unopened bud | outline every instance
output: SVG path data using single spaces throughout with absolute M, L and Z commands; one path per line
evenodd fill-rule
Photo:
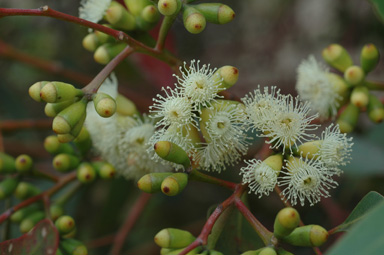
M 105 16 L 106 20 L 115 27 L 121 29 L 127 30 L 129 31 L 134 30 L 135 26 L 135 20 L 134 16 L 125 9 L 122 5 L 115 1 L 113 1 L 109 8 L 107 10 Z
M 86 113 L 86 108 L 88 101 L 86 98 L 82 98 L 81 100 L 77 102 L 72 104 L 60 112 L 54 119 L 52 124 L 52 128 L 55 133 L 60 134 L 66 134 L 71 133 L 71 131 L 75 126 L 78 122 L 84 122 Z M 79 133 L 81 129 L 82 128 L 80 128 Z M 81 124 L 82 127 L 82 123 Z
M 152 23 L 156 23 L 160 18 L 160 14 L 156 7 L 153 5 L 148 5 L 142 10 L 141 14 L 140 14 L 143 19 L 147 22 Z
M 345 105 L 346 101 L 347 103 L 349 92 L 349 87 L 345 80 L 340 76 L 334 73 L 327 73 L 328 79 L 329 81 L 332 85 L 334 90 L 340 97 L 338 100 L 339 105 Z
M 16 189 L 19 182 L 19 180 L 15 178 L 9 177 L 7 177 L 1 181 L 0 184 L 0 200 L 4 199 L 12 195 L 13 193 Z
M 274 226 L 274 234 L 276 238 L 281 239 L 284 237 L 289 235 L 295 228 L 299 226 L 300 220 L 300 216 L 296 209 L 289 207 L 288 207 L 281 210 L 280 210 L 275 219 Z
M 40 97 L 40 92 L 43 87 L 48 83 L 50 82 L 46 81 L 39 81 L 41 82 L 37 82 L 30 86 L 29 90 L 29 94 L 32 99 L 38 102 L 40 102 L 42 101 Z
M 318 153 L 320 146 L 322 142 L 321 140 L 317 140 L 315 141 L 305 142 L 298 147 L 298 152 L 296 156 L 297 156 L 304 155 L 302 156 L 309 158 L 307 159 L 311 159 L 315 156 L 314 155 Z
M 175 14 L 179 11 L 181 7 L 181 3 L 180 0 L 159 0 L 158 3 L 158 9 L 161 14 L 165 16 L 170 16 Z
M 43 219 L 44 219 L 45 215 L 44 212 L 40 211 L 35 211 L 22 220 L 20 224 L 20 232 L 22 233 L 26 233 L 32 229 L 37 223 Z
M 166 195 L 170 196 L 174 196 L 180 193 L 186 186 L 188 182 L 188 174 L 184 173 L 174 173 L 164 179 L 161 185 L 161 191 Z
M 147 0 L 124 0 L 124 2 L 128 9 L 133 15 L 138 16 L 146 6 L 151 5 L 151 1 Z
M 55 225 L 57 228 L 60 234 L 67 234 L 71 232 L 75 227 L 75 223 L 74 219 L 70 216 L 66 215 L 62 215 L 64 216 L 60 216 L 55 222 Z
M 368 104 L 369 100 L 369 91 L 367 87 L 360 86 L 355 88 L 354 88 L 351 94 L 351 98 L 350 99 L 351 103 L 360 108 L 360 109 L 364 109 Z
M 276 155 L 272 155 L 265 159 L 263 162 L 271 168 L 276 171 L 277 175 L 279 174 L 279 173 L 282 168 L 283 162 L 283 158 L 282 154 L 274 154 Z
M 61 250 L 62 250 L 64 254 L 77 255 L 88 255 L 88 253 L 87 249 L 84 244 L 77 240 L 70 238 L 65 238 L 60 241 L 60 245 L 59 246 Z
M 297 246 L 312 247 L 316 247 L 320 246 L 326 242 L 328 238 L 328 232 L 322 227 L 318 225 L 306 225 L 308 226 L 304 226 L 296 228 L 290 235 L 284 238 L 284 241 L 290 244 Z
M 114 177 L 116 173 L 114 166 L 109 163 L 100 161 L 101 162 L 92 162 L 92 166 L 94 167 L 100 178 L 105 179 L 110 179 Z
M 90 163 L 85 162 L 81 164 L 80 164 L 77 170 L 77 177 L 80 182 L 85 183 L 89 183 L 96 179 L 96 171 L 92 166 Z
M 58 154 L 53 160 L 53 167 L 57 170 L 61 172 L 67 172 L 71 170 L 76 168 L 79 164 L 80 163 L 80 159 L 78 157 L 68 154 L 61 153 L 63 154 Z
M 71 145 L 70 144 L 62 143 L 60 142 L 56 136 L 48 136 L 44 141 L 44 147 L 46 151 L 52 154 L 66 153 L 70 154 L 74 154 L 74 151 Z
M 284 249 L 280 247 L 277 249 L 277 254 L 280 255 L 295 255 L 293 253 L 289 252 Z
M 360 60 L 361 66 L 365 73 L 367 73 L 373 70 L 377 65 L 378 64 L 380 55 L 378 50 L 374 44 L 366 44 L 363 48 L 361 52 Z
M 54 117 L 63 110 L 69 106 L 79 100 L 70 99 L 70 100 L 65 101 L 58 103 L 47 103 L 44 109 L 46 116 L 50 117 Z
M 165 248 L 183 248 L 187 246 L 192 243 L 195 239 L 195 238 L 190 232 L 178 229 L 172 228 L 166 228 L 157 233 L 155 237 L 154 238 L 155 243 L 159 246 Z
M 67 83 L 59 82 L 49 82 L 41 89 L 40 94 L 40 98 L 44 101 L 48 103 L 57 103 L 69 100 L 73 100 L 75 97 L 79 97 L 83 95 L 84 94 L 82 90 L 78 89 L 77 89 L 72 85 Z
M 127 116 L 133 116 L 138 113 L 136 106 L 131 100 L 120 94 L 118 94 L 116 98 L 116 106 L 117 104 L 116 112 L 122 115 Z
M 372 122 L 379 123 L 383 121 L 384 117 L 384 107 L 382 103 L 379 98 L 378 98 L 374 95 L 370 94 L 369 97 L 369 101 L 367 109 L 368 115 Z
M 337 121 L 337 124 L 339 124 L 340 130 L 343 133 L 347 133 L 352 132 L 357 124 L 359 113 L 360 112 L 358 107 L 351 103 L 347 105 L 347 106 L 344 110 L 340 115 Z
M 105 93 L 99 92 L 100 93 L 96 93 L 93 97 L 93 100 L 96 112 L 102 117 L 109 117 L 113 115 L 116 111 L 116 103 L 114 99 L 112 97 Z
M 87 50 L 91 52 L 93 52 L 99 47 L 101 43 L 97 37 L 95 33 L 90 33 L 83 38 L 82 43 L 83 47 Z
M 200 11 L 205 17 L 208 22 L 218 24 L 225 24 L 233 20 L 235 16 L 235 14 L 233 10 L 228 6 L 224 4 L 218 3 L 204 3 L 193 6 L 193 7 Z
M 33 162 L 32 158 L 29 155 L 23 154 L 21 155 L 20 155 L 16 158 L 15 163 L 16 170 L 21 173 L 25 173 L 31 170 L 33 166 Z
M 147 174 L 140 178 L 138 182 L 137 183 L 139 189 L 145 192 L 149 193 L 153 193 L 160 192 L 161 190 L 161 185 L 164 179 L 173 173 L 169 172 L 166 172 L 168 173 L 153 173 Z
M 62 206 L 58 204 L 52 204 L 50 207 L 50 214 L 52 221 L 56 221 L 58 218 L 64 214 L 64 210 Z
M 360 84 L 364 81 L 365 75 L 365 74 L 362 68 L 358 66 L 349 66 L 344 73 L 344 77 L 348 84 L 352 86 L 356 86 Z
M 183 14 L 183 18 L 184 26 L 187 30 L 189 32 L 193 34 L 197 34 L 201 32 L 205 29 L 206 25 L 206 20 L 204 16 L 196 9 L 192 7 L 189 6 L 184 9 Z
M 106 43 L 97 48 L 97 49 L 94 54 L 94 60 L 98 63 L 102 64 L 106 64 L 108 63 L 122 51 L 126 46 L 126 44 L 124 43 Z
M 239 71 L 236 67 L 230 66 L 223 66 L 216 71 L 213 76 L 218 82 L 221 81 L 221 83 L 220 88 L 223 90 L 227 89 L 231 87 L 237 82 L 239 75 Z
M 13 222 L 18 223 L 28 216 L 41 209 L 39 204 L 35 203 L 31 205 L 20 209 L 15 212 L 10 216 L 10 220 Z
M 174 163 L 183 165 L 185 169 L 191 166 L 190 160 L 187 153 L 179 146 L 171 142 L 167 141 L 158 141 L 154 146 L 155 151 L 159 157 L 163 159 Z
M 14 192 L 15 197 L 21 200 L 24 200 L 36 195 L 37 195 L 41 192 L 40 189 L 33 185 L 29 183 L 25 182 L 20 182 L 17 186 Z
M 115 42 L 115 39 L 111 36 L 107 34 L 97 30 L 96 29 L 94 33 L 97 38 L 99 42 L 99 44 L 94 51 L 101 45 L 105 43 L 110 43 Z M 112 28 L 112 26 L 108 24 L 104 24 L 102 25 L 108 28 Z
M 257 250 L 250 250 L 243 253 L 240 255 L 259 255 L 260 253 L 264 248 L 261 248 Z
M 343 72 L 349 67 L 353 64 L 352 60 L 349 54 L 346 50 L 345 48 L 338 44 L 331 44 L 321 52 L 324 59 L 328 64 L 342 72 Z
M 5 153 L 1 152 L 0 153 L 0 173 L 4 174 L 5 173 L 14 173 L 16 169 L 15 163 L 15 159 L 11 156 Z
M 270 247 L 266 247 L 264 248 L 260 251 L 259 255 L 277 255 L 276 251 L 272 248 Z
M 91 149 L 92 145 L 92 141 L 89 133 L 87 129 L 83 126 L 79 134 L 73 141 L 76 147 L 81 154 L 84 155 Z

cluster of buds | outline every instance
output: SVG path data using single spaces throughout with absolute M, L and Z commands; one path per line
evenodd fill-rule
M 81 134 L 86 117 L 86 109 L 89 101 L 93 100 L 95 108 L 98 114 L 103 117 L 110 117 L 116 112 L 116 102 L 112 97 L 104 93 L 96 93 L 91 96 L 85 95 L 83 91 L 74 87 L 73 85 L 61 82 L 52 82 L 42 81 L 34 84 L 29 88 L 29 94 L 31 98 L 38 102 L 46 101 L 45 114 L 49 117 L 54 117 L 52 125 L 52 129 L 57 135 L 60 142 L 64 143 L 72 141 Z

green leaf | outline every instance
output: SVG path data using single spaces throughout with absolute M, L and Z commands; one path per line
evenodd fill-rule
M 384 250 L 384 231 L 383 233 L 384 225 L 383 217 L 384 213 L 384 202 L 382 202 L 372 210 L 357 224 L 353 226 L 347 234 L 328 251 L 326 255 L 356 254 L 382 255 Z
M 335 232 L 345 231 L 349 229 L 352 225 L 361 220 L 366 216 L 369 211 L 380 204 L 384 202 L 384 197 L 380 194 L 376 192 L 372 191 L 371 191 L 360 201 L 345 221 L 337 227 L 337 231 Z
M 0 244 L 0 255 L 30 255 L 55 254 L 58 247 L 59 241 L 59 236 L 57 230 L 53 224 L 49 219 L 44 219 L 37 224 L 31 231 L 25 234 L 18 238 L 5 241 Z
M 370 0 L 371 3 L 377 15 L 382 22 L 384 22 L 384 1 L 382 0 Z

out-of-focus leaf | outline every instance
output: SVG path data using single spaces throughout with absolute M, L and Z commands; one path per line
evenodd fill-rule
M 382 0 L 370 0 L 371 3 L 376 13 L 380 20 L 384 23 L 384 1 Z
M 359 221 L 363 219 L 371 209 L 384 202 L 384 197 L 380 194 L 376 192 L 372 191 L 365 196 L 363 198 L 357 205 L 348 217 L 343 223 L 339 225 L 337 230 L 336 232 L 348 230 L 352 225 Z
M 384 225 L 383 217 L 384 213 L 384 202 L 382 202 L 367 214 L 364 218 L 351 228 L 349 232 L 337 243 L 329 250 L 326 255 L 358 254 L 382 255 L 384 250 L 384 231 L 383 233 Z
M 48 219 L 44 219 L 37 224 L 31 231 L 25 234 L 18 238 L 5 241 L 0 244 L 0 254 L 5 255 L 54 255 L 58 247 L 59 241 L 59 237 L 58 232 L 52 222 Z

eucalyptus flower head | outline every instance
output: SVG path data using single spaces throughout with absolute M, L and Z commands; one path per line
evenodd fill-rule
M 311 206 L 320 201 L 321 197 L 330 197 L 328 190 L 337 186 L 337 182 L 332 179 L 322 162 L 314 158 L 309 160 L 306 158 L 297 158 L 291 157 L 286 163 L 285 170 L 286 168 L 285 176 L 279 177 L 278 186 L 286 186 L 282 193 L 285 200 L 290 200 L 292 205 L 296 205 L 299 201 L 303 207 L 307 199 Z
M 303 60 L 297 69 L 297 78 L 296 89 L 301 99 L 309 102 L 312 110 L 319 113 L 319 117 L 322 119 L 326 119 L 330 117 L 334 117 L 337 113 L 337 109 L 339 106 L 339 101 L 341 98 L 336 89 L 334 85 L 330 79 L 330 74 L 328 68 L 317 61 L 314 56 L 311 55 L 307 60 Z
M 197 127 L 196 117 L 197 117 L 193 111 L 192 102 L 176 90 L 169 87 L 166 89 L 162 88 L 166 95 L 164 96 L 158 94 L 157 98 L 153 98 L 154 104 L 150 108 L 150 112 L 154 114 L 150 118 L 161 118 L 156 124 L 156 128 L 162 126 L 167 127 L 172 125 L 178 128 L 188 127 L 190 125 Z
M 204 65 L 200 66 L 200 60 L 192 60 L 190 66 L 188 67 L 186 62 L 184 62 L 184 69 L 180 66 L 181 77 L 174 75 L 177 79 L 178 82 L 176 86 L 180 91 L 182 95 L 190 99 L 194 106 L 194 110 L 200 111 L 200 107 L 208 107 L 211 101 L 218 97 L 217 93 L 222 90 L 220 87 L 222 80 L 217 78 L 214 74 L 217 69 L 210 69 L 210 65 L 202 64 Z
M 96 23 L 100 21 L 103 17 L 106 11 L 110 5 L 111 4 L 111 0 L 83 0 L 80 2 L 79 13 L 79 17 L 86 20 Z

